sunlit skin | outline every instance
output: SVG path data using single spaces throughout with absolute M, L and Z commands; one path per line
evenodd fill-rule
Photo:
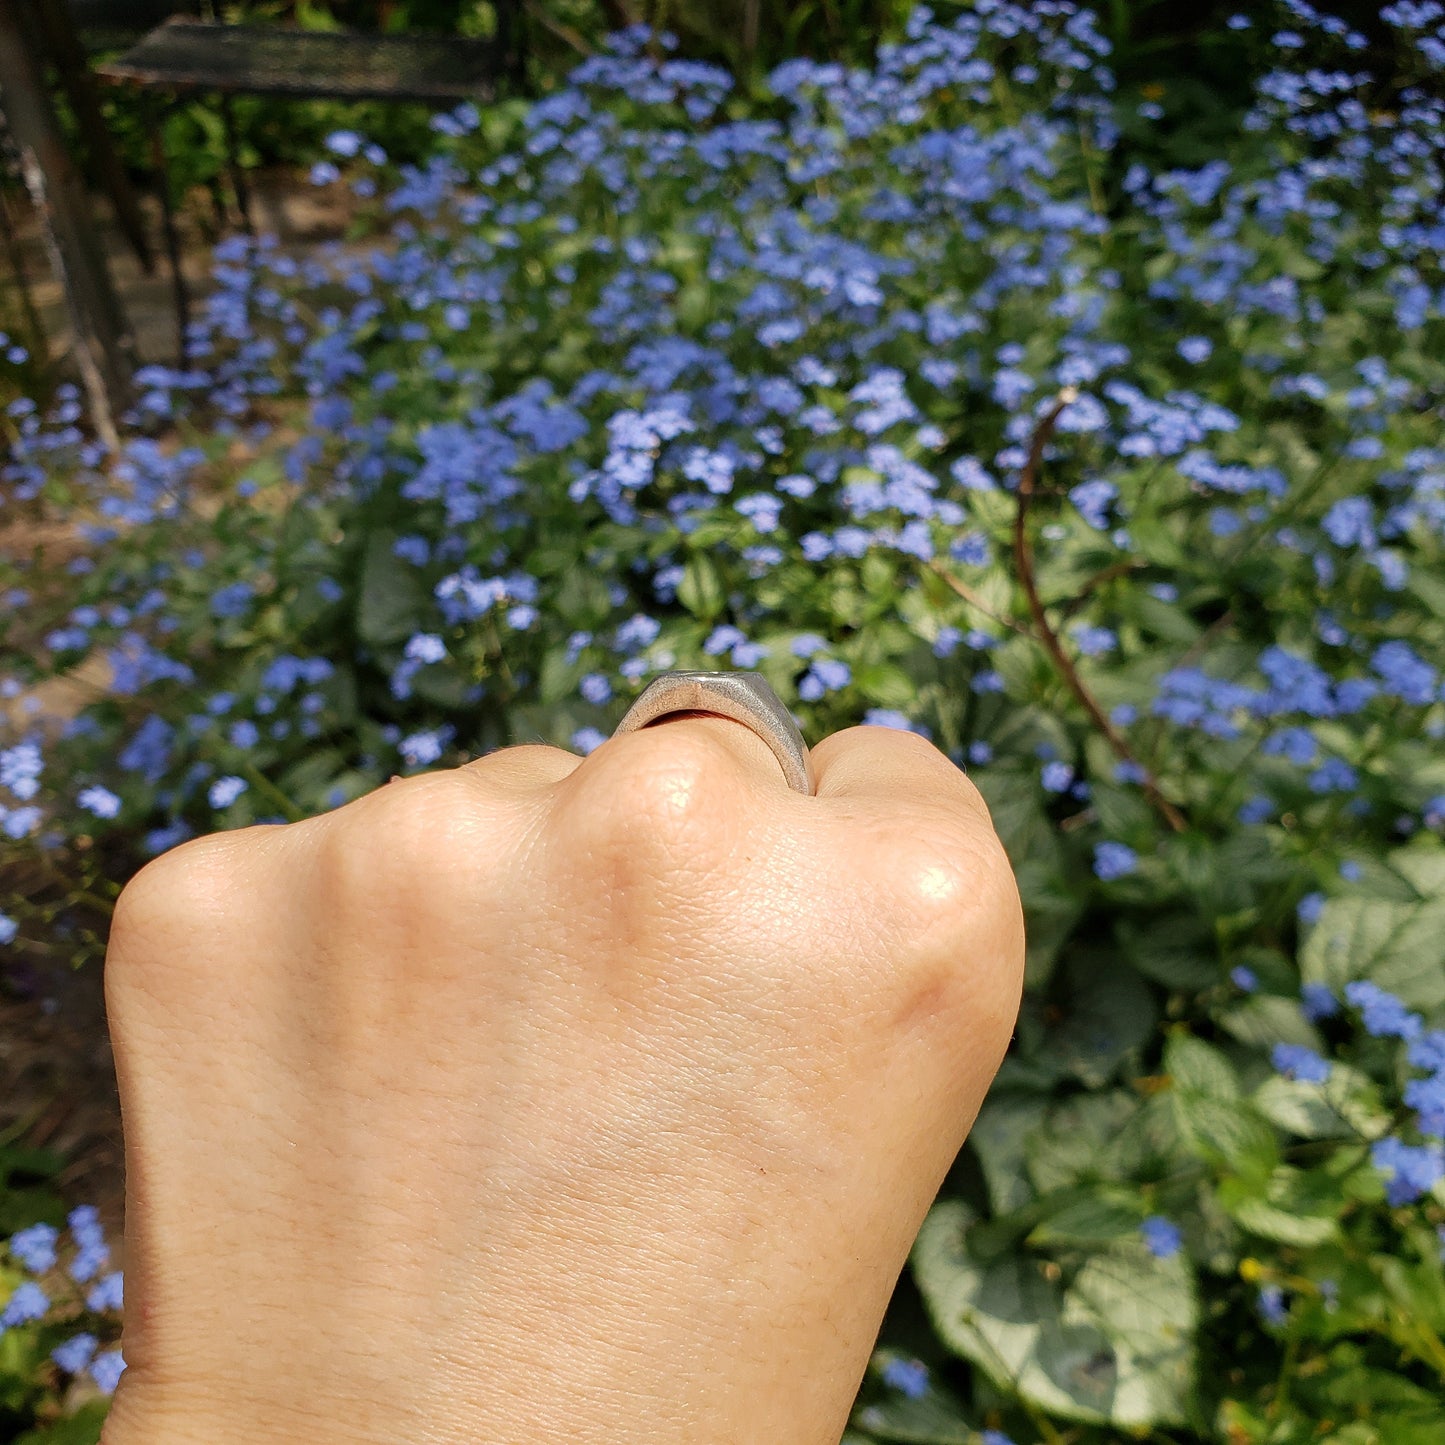
M 791 792 L 765 743 L 730 719 L 691 716 L 611 739 L 585 759 L 544 745 L 509 748 L 462 768 L 398 781 L 319 819 L 209 836 L 153 861 L 123 893 L 106 962 L 106 992 L 124 1111 L 128 1191 L 125 1359 L 104 1445 L 284 1442 L 780 1442 L 837 1445 L 906 1252 L 1001 1063 L 1019 1005 L 1024 934 L 1014 878 L 975 788 L 922 737 L 875 726 L 842 730 L 814 748 L 817 796 Z

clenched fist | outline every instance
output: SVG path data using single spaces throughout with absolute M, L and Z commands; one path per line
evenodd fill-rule
M 325 817 L 201 838 L 150 863 L 120 897 L 104 981 L 123 1107 L 127 1172 L 126 1370 L 105 1430 L 105 1445 L 359 1444 L 836 1445 L 908 1248 L 999 1067 L 1018 1008 L 1024 932 L 1012 873 L 976 790 L 944 755 L 917 735 L 869 726 L 841 731 L 813 750 L 817 796 L 792 792 L 762 739 L 728 718 L 688 715 L 611 739 L 585 760 L 549 746 L 512 746 L 462 768 L 397 781 Z

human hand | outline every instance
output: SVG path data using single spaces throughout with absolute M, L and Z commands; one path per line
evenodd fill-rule
M 736 721 L 691 715 L 611 739 L 586 759 L 546 746 L 509 747 L 462 768 L 403 779 L 319 819 L 208 836 L 152 861 L 122 893 L 104 979 L 123 1110 L 127 1172 L 125 1371 L 105 1430 L 105 1445 L 545 1442 L 836 1445 L 906 1253 L 999 1065 L 1017 1015 L 1024 935 L 1014 878 L 976 790 L 944 755 L 917 735 L 867 726 L 833 734 L 813 749 L 817 796 L 791 792 L 765 743 Z

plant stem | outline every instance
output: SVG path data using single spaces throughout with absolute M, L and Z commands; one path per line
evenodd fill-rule
M 290 822 L 302 821 L 305 816 L 302 810 L 253 764 L 244 762 L 241 770 L 244 776 L 252 783 L 268 798 L 280 808 Z
M 1033 631 L 1014 619 L 1001 615 L 989 607 L 974 589 L 944 569 L 939 563 L 931 561 L 925 564 L 968 604 L 990 620 L 1028 637 L 1033 637 Z
M 1013 532 L 1013 550 L 1018 579 L 1024 590 L 1036 634 L 1069 688 L 1118 757 L 1143 773 L 1143 789 L 1149 800 L 1173 831 L 1184 831 L 1187 823 L 1179 809 L 1163 796 L 1151 771 L 1143 767 L 1127 742 L 1088 689 L 1048 619 L 1038 588 L 1027 524 L 1030 504 L 1036 489 L 1038 469 L 1044 452 L 1062 411 L 1078 397 L 1076 388 L 1065 388 L 1035 428 L 1027 460 L 1019 480 Z

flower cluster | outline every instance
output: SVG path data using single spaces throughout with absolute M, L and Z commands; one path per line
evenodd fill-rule
M 69 1335 L 53 1347 L 49 1358 L 68 1376 L 88 1375 L 104 1394 L 112 1394 L 126 1365 L 119 1348 L 101 1349 L 101 1334 L 112 1335 L 123 1304 L 122 1274 L 118 1271 L 103 1273 L 111 1254 L 95 1207 L 82 1205 L 71 1210 L 67 1219 L 69 1240 L 75 1251 L 62 1269 L 59 1254 L 65 1244 L 60 1229 L 42 1222 L 13 1233 L 8 1242 L 9 1259 L 30 1276 L 14 1288 L 0 1313 L 0 1333 L 64 1316 L 71 1329 L 78 1322 L 89 1326 Z

